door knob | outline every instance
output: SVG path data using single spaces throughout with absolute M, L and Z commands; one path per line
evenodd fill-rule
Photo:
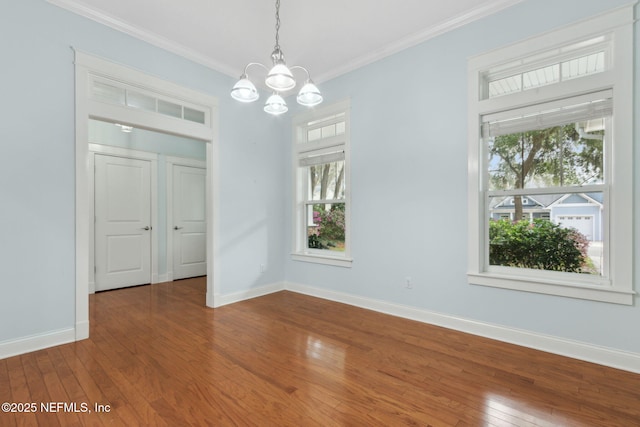
M 174 230 L 178 230 L 184 228 L 182 227 L 174 226 Z
M 151 229 L 151 227 L 147 226 L 146 226 L 143 228 L 142 229 L 147 231 Z

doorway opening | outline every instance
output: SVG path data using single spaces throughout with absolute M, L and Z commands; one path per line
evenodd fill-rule
M 93 171 L 93 183 L 89 184 L 90 198 L 90 238 L 89 293 L 143 284 L 152 284 L 207 275 L 206 244 L 206 146 L 200 141 L 148 130 L 128 127 L 124 133 L 117 124 L 89 119 L 89 169 Z
M 207 284 L 206 305 L 214 308 L 217 279 L 216 257 L 217 215 L 217 145 L 217 100 L 212 97 L 141 72 L 77 51 L 75 55 L 76 79 L 76 319 L 75 329 L 76 340 L 87 338 L 89 334 L 89 283 L 91 259 L 95 256 L 90 244 L 92 239 L 90 186 L 94 184 L 89 143 L 90 120 L 122 125 L 128 127 L 196 140 L 205 147 L 204 166 L 204 185 L 205 199 L 204 204 L 206 237 L 200 236 L 199 242 L 205 241 Z M 152 232 L 152 220 L 147 231 Z M 136 175 L 130 171 L 128 175 Z

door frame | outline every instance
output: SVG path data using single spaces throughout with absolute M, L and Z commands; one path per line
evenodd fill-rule
M 124 124 L 145 129 L 183 136 L 203 141 L 206 145 L 207 178 L 206 182 L 207 232 L 207 279 L 206 306 L 215 308 L 218 293 L 219 274 L 218 261 L 218 239 L 219 185 L 218 103 L 217 99 L 197 91 L 80 51 L 73 48 L 75 55 L 75 247 L 76 270 L 75 279 L 75 340 L 81 340 L 89 337 L 89 265 L 90 219 L 89 182 L 93 172 L 89 167 L 89 119 L 94 119 Z M 205 123 L 200 124 L 122 106 L 103 103 L 92 98 L 91 81 L 95 78 L 111 79 L 116 84 L 123 84 L 155 94 L 160 98 L 171 99 L 204 106 L 206 110 Z
M 158 154 L 125 148 L 102 145 L 93 143 L 89 143 L 89 149 L 88 166 L 89 170 L 94 172 L 89 174 L 89 199 L 90 203 L 89 210 L 89 293 L 95 293 L 95 221 L 90 220 L 95 217 L 95 155 L 105 155 L 130 159 L 150 161 L 151 185 L 151 210 L 150 208 L 151 216 L 151 275 L 150 279 L 152 284 L 159 282 L 158 255 L 158 175 Z
M 181 166 L 199 168 L 206 170 L 206 162 L 199 160 L 173 156 L 166 156 L 166 202 L 167 200 L 166 206 L 167 210 L 166 214 L 167 222 L 167 244 L 166 248 L 167 252 L 166 256 L 167 262 L 167 280 L 172 282 L 174 269 L 173 262 L 173 235 L 174 235 L 172 227 L 174 221 L 173 216 L 173 166 Z

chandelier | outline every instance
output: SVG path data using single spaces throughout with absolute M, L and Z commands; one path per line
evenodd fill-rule
M 287 67 L 284 55 L 280 47 L 279 42 L 280 16 L 279 17 L 280 0 L 275 0 L 276 11 L 275 15 L 276 23 L 275 46 L 271 54 L 272 66 L 271 70 L 261 63 L 252 62 L 246 65 L 240 78 L 231 91 L 232 98 L 238 101 L 247 103 L 254 102 L 260 97 L 255 85 L 248 78 L 247 71 L 250 67 L 255 65 L 263 68 L 268 72 L 265 81 L 266 86 L 272 89 L 273 93 L 267 100 L 264 107 L 264 111 L 270 114 L 277 115 L 287 112 L 288 108 L 285 101 L 280 94 L 295 88 L 297 83 L 292 74 L 292 70 L 300 69 L 306 73 L 306 80 L 297 95 L 297 102 L 304 106 L 311 107 L 321 103 L 323 98 L 317 87 L 310 78 L 308 70 L 301 66 L 296 66 Z

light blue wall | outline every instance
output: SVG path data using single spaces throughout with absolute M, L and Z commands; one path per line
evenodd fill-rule
M 71 46 L 219 98 L 219 203 L 220 293 L 229 294 L 285 280 L 555 336 L 640 353 L 640 340 L 634 326 L 640 324 L 640 308 L 592 302 L 468 285 L 466 280 L 467 58 L 628 2 L 624 0 L 527 0 L 502 12 L 439 37 L 321 85 L 327 104 L 350 97 L 352 109 L 353 268 L 347 269 L 291 261 L 291 116 L 269 119 L 258 106 L 234 104 L 227 95 L 233 79 L 48 4 L 43 0 L 4 1 L 0 15 L 0 50 L 3 56 L 0 119 L 0 223 L 6 225 L 0 245 L 0 343 L 74 327 L 75 318 L 74 191 L 74 72 Z M 635 212 L 640 211 L 640 172 L 635 168 Z M 639 59 L 636 55 L 635 110 L 640 106 Z M 404 277 L 413 276 L 414 290 L 403 289 Z M 417 94 L 405 90 L 409 80 L 420 84 Z M 640 220 L 636 214 L 634 241 L 640 243 Z M 635 150 L 635 164 L 640 164 L 640 150 Z M 636 265 L 640 265 L 640 254 L 635 250 Z M 268 269 L 260 274 L 261 263 Z M 636 48 L 640 40 L 636 30 Z
M 145 72 L 219 98 L 219 162 L 220 210 L 218 217 L 220 228 L 219 242 L 223 250 L 220 260 L 220 292 L 227 294 L 281 280 L 283 276 L 284 195 L 281 187 L 285 179 L 283 170 L 288 166 L 280 155 L 285 149 L 279 121 L 267 119 L 258 106 L 238 106 L 227 95 L 235 80 L 223 75 L 47 3 L 43 0 L 3 1 L 0 10 L 0 51 L 2 55 L 2 101 L 0 109 L 0 223 L 5 225 L 0 244 L 0 343 L 72 328 L 75 322 L 75 150 L 73 46 L 80 50 Z M 267 264 L 267 271 L 260 274 L 260 264 Z
M 467 58 L 591 16 L 619 5 L 628 4 L 628 0 L 527 0 L 501 12 L 320 85 L 327 103 L 351 97 L 352 254 L 354 261 L 350 269 L 286 260 L 286 277 L 288 281 L 419 308 L 439 313 L 640 353 L 640 335 L 636 332 L 640 321 L 640 306 L 625 306 L 469 285 L 467 279 Z M 637 166 L 635 172 L 635 201 L 637 212 L 640 184 Z M 406 276 L 413 277 L 414 289 L 403 289 Z M 636 56 L 636 107 L 638 103 L 638 60 Z M 640 242 L 636 215 L 635 248 Z M 635 141 L 639 139 L 640 126 L 636 126 Z M 635 159 L 638 164 L 640 150 L 636 150 Z M 640 44 L 636 33 L 636 53 Z M 636 271 L 635 290 L 639 289 Z M 410 83 L 418 89 L 407 90 Z M 290 177 L 286 188 L 291 191 Z

